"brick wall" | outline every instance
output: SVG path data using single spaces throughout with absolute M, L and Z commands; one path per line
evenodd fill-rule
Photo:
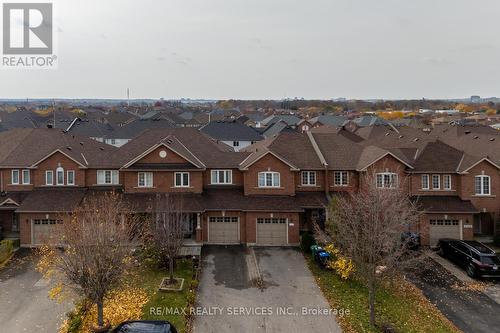
M 460 176 L 456 174 L 440 174 L 440 190 L 432 190 L 432 177 L 433 173 L 426 173 L 429 178 L 429 190 L 422 190 L 422 174 L 411 174 L 409 179 L 410 183 L 410 191 L 411 195 L 423 195 L 427 196 L 438 195 L 459 195 L 460 191 Z M 451 190 L 444 190 L 444 175 L 451 175 Z
M 120 171 L 123 175 L 123 183 L 126 192 L 134 193 L 137 192 L 182 192 L 201 193 L 203 189 L 202 171 L 189 171 L 190 177 L 190 186 L 185 188 L 183 187 L 174 187 L 174 176 L 175 172 L 171 171 L 152 171 L 153 175 L 153 188 L 138 188 L 138 171 Z
M 23 184 L 16 185 L 12 185 L 12 169 L 0 169 L 0 191 L 7 191 L 5 192 L 14 191 L 29 191 L 33 189 L 33 170 L 30 170 L 30 185 L 21 185 Z M 22 169 L 14 169 L 19 171 L 19 182 L 22 183 Z
M 64 155 L 58 152 L 57 152 L 42 162 L 37 166 L 37 169 L 33 170 L 33 177 L 32 181 L 35 187 L 45 186 L 46 182 L 46 170 L 53 170 L 53 183 L 56 184 L 56 170 L 59 165 L 63 168 L 65 173 L 64 176 L 65 185 L 67 182 L 67 171 L 71 170 L 75 171 L 75 186 L 86 186 L 85 181 L 85 169 L 81 169 L 79 165 Z
M 214 170 L 232 170 L 232 185 L 241 186 L 243 186 L 243 174 L 240 170 L 236 169 L 218 168 L 220 169 L 207 169 L 207 170 L 203 172 L 203 185 L 208 186 L 206 185 L 211 185 L 211 171 Z
M 460 196 L 465 200 L 470 200 L 477 209 L 482 212 L 482 211 L 493 212 L 497 214 L 500 212 L 500 171 L 489 163 L 484 161 L 468 171 L 468 173 L 461 176 L 461 187 Z M 491 196 L 479 196 L 475 195 L 475 176 L 484 174 L 491 177 L 491 182 L 490 186 L 491 190 Z
M 329 170 L 328 175 L 329 179 L 328 184 L 329 182 L 329 191 L 345 191 L 352 192 L 358 190 L 359 186 L 359 173 L 357 172 L 351 171 L 347 171 L 348 173 L 348 186 L 336 186 L 334 180 L 335 175 L 335 171 L 346 171 L 344 170 Z
M 293 171 L 291 171 L 289 166 L 277 158 L 270 154 L 268 154 L 250 166 L 248 170 L 244 172 L 244 187 L 245 195 L 295 195 L 295 176 Z M 258 173 L 264 171 L 274 171 L 280 173 L 280 188 L 258 188 Z
M 298 191 L 302 192 L 313 191 L 313 192 L 320 191 L 324 191 L 325 189 L 325 171 L 323 170 L 302 170 L 305 171 L 312 171 L 316 173 L 316 186 L 302 185 L 302 171 L 298 172 L 294 172 L 294 181 L 296 185 L 296 186 L 295 190 Z

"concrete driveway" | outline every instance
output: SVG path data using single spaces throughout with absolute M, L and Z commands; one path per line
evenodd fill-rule
M 64 314 L 72 308 L 70 302 L 60 304 L 48 298 L 48 292 L 50 288 L 48 284 L 35 269 L 37 258 L 30 250 L 24 249 L 20 249 L 6 267 L 0 270 L 0 331 L 12 333 L 31 332 L 47 332 L 52 333 L 57 332 L 59 326 L 64 318 Z
M 247 248 L 240 246 L 204 246 L 203 251 L 202 274 L 197 305 L 198 314 L 195 318 L 194 333 L 275 332 L 316 332 L 321 333 L 342 332 L 335 319 L 335 312 L 331 310 L 311 274 L 301 253 L 294 249 L 280 248 Z M 261 283 L 259 277 L 263 278 Z

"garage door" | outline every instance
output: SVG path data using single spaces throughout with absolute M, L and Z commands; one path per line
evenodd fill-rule
M 287 245 L 287 228 L 288 224 L 286 218 L 257 218 L 257 244 L 262 245 L 275 245 L 273 246 Z
M 430 246 L 435 246 L 440 238 L 449 238 L 460 239 L 461 237 L 459 220 L 445 219 L 430 219 Z
M 208 232 L 209 242 L 215 244 L 235 244 L 239 243 L 239 217 L 225 217 L 209 217 L 209 228 Z
M 32 233 L 33 237 L 33 244 L 44 244 L 49 242 L 52 238 L 56 236 L 56 228 L 58 224 L 62 223 L 62 221 L 53 219 L 34 219 L 33 222 L 33 229 Z

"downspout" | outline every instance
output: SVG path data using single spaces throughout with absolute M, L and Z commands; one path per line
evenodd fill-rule
M 3 170 L 0 170 L 0 192 L 4 192 L 3 179 Z

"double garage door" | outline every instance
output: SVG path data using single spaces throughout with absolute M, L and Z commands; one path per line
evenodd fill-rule
M 276 246 L 287 245 L 288 241 L 288 224 L 286 218 L 257 218 L 257 244 L 262 245 L 267 245 Z
M 461 239 L 461 228 L 459 220 L 455 219 L 432 219 L 429 221 L 430 227 L 430 246 L 436 246 L 440 238 L 448 238 Z
M 280 246 L 288 244 L 288 222 L 286 218 L 256 218 L 256 244 L 261 245 Z M 209 217 L 208 226 L 208 237 L 209 243 L 216 244 L 236 244 L 240 243 L 240 221 L 238 217 L 225 216 L 223 217 Z

